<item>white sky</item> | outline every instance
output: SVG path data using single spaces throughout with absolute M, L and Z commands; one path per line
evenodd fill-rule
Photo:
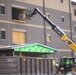
M 76 0 L 70 0 L 75 2 L 76 2 Z

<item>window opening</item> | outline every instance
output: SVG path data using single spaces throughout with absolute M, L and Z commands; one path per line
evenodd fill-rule
M 47 34 L 47 41 L 51 41 L 51 35 L 49 34 Z
M 50 18 L 50 14 L 48 13 L 46 13 L 46 17 Z
M 76 10 L 74 8 L 74 16 L 76 16 Z
M 1 39 L 5 39 L 5 31 L 1 31 Z
M 60 0 L 61 3 L 63 3 L 63 0 Z
M 76 25 L 75 27 L 75 33 L 76 31 Z
M 30 13 L 32 13 L 32 10 L 27 10 L 29 9 L 25 10 L 27 9 L 21 9 L 14 7 L 12 7 L 12 20 L 14 21 L 18 20 L 16 21 L 24 21 L 32 19 L 29 17 L 31 16 Z
M 64 22 L 64 17 L 61 17 L 61 22 Z
M 13 44 L 25 44 L 26 42 L 26 32 L 14 31 L 12 33 L 12 40 Z
M 5 6 L 0 6 L 0 14 L 5 14 Z
M 20 9 L 18 8 L 12 7 L 12 19 L 14 20 L 18 20 L 25 21 L 25 16 L 24 12 L 25 10 L 24 9 Z

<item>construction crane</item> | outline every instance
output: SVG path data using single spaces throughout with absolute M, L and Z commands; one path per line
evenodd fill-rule
M 50 23 L 48 24 L 52 27 L 52 31 L 53 30 L 60 36 L 63 41 L 67 43 L 70 48 L 75 52 L 76 52 L 76 46 L 72 40 L 65 34 L 67 33 L 64 33 L 60 27 L 54 23 L 47 17 L 37 8 L 36 7 L 31 15 L 32 16 L 36 14 L 37 13 L 38 13 L 48 22 L 46 23 Z
M 62 31 L 62 29 L 57 25 L 54 23 L 47 17 L 37 8 L 34 9 L 34 11 L 32 12 L 32 14 L 30 14 L 31 17 L 36 14 L 37 12 L 42 18 L 45 19 L 45 21 L 47 21 L 47 23 L 49 23 L 50 26 L 52 27 L 52 30 L 56 32 L 56 34 L 58 34 L 62 40 L 62 41 L 66 42 L 68 45 L 75 52 L 76 52 L 76 46 L 73 41 L 66 34 L 65 32 Z M 67 58 L 62 58 L 60 59 L 60 63 L 58 67 L 57 73 L 60 71 L 62 73 L 66 74 L 68 71 L 73 71 L 74 74 L 76 75 L 76 63 L 75 63 L 75 58 L 69 58 L 67 57 Z M 65 61 L 63 62 L 63 61 Z M 64 63 L 64 64 L 63 64 Z

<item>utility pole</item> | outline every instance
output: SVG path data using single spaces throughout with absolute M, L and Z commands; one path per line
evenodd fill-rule
M 70 26 L 70 35 L 72 41 L 72 20 L 71 9 L 71 0 L 69 0 L 69 14 Z M 71 49 L 71 55 L 73 58 L 73 51 Z
M 44 43 L 46 46 L 46 28 L 45 23 L 45 19 L 43 19 L 44 29 Z M 43 0 L 43 14 L 45 14 L 45 0 Z

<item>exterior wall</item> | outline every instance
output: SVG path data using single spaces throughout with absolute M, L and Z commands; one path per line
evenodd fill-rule
M 69 9 L 69 3 L 68 2 L 69 0 L 66 1 L 66 0 L 62 3 L 61 4 L 60 0 L 54 1 L 56 0 L 52 0 L 48 1 L 50 0 L 45 0 L 45 5 L 48 9 L 49 8 L 61 11 L 69 12 L 70 11 L 66 9 Z M 23 1 L 23 2 L 34 5 L 41 6 L 42 8 L 43 4 L 43 0 L 38 0 L 40 1 L 34 0 L 27 0 Z M 20 2 L 20 0 L 15 0 L 18 1 Z M 66 7 L 66 8 L 65 9 L 65 7 Z
M 71 8 L 72 18 L 72 32 L 73 30 L 72 35 L 72 39 L 75 43 L 76 45 L 76 33 L 75 29 L 76 25 L 76 16 L 74 14 L 74 8 L 76 11 L 76 2 L 72 2 L 71 4 Z M 73 55 L 76 57 L 76 53 L 74 51 Z
M 72 20 L 75 21 L 76 21 L 76 16 L 74 14 L 74 8 L 76 11 L 76 4 L 74 5 L 73 3 L 71 7 L 72 11 Z
M 76 4 L 72 4 L 72 9 L 71 7 L 72 13 L 72 25 L 73 35 L 73 39 L 76 43 L 76 39 L 75 41 L 76 37 L 75 27 L 76 25 L 76 16 L 74 14 L 74 10 L 76 10 Z
M 22 31 L 25 31 L 27 35 L 27 43 L 38 43 L 45 44 L 44 41 L 45 43 L 44 36 L 44 22 L 42 17 L 38 14 L 36 16 L 35 15 L 33 19 L 25 22 L 13 22 L 12 19 L 12 6 L 17 6 L 15 7 L 20 8 L 32 10 L 36 7 L 38 7 L 43 13 L 43 0 L 38 0 L 40 1 L 34 0 L 26 0 L 22 1 L 18 0 L 0 0 L 0 4 L 1 3 L 5 4 L 5 14 L 3 15 L 0 14 L 0 28 L 4 28 L 6 32 L 6 38 L 5 40 L 1 40 L 0 38 L 0 45 L 12 45 L 12 33 L 13 29 L 18 29 Z M 60 0 L 54 1 L 56 0 L 45 0 L 45 12 L 50 14 L 50 19 L 55 23 L 58 25 L 59 25 L 60 28 L 63 29 L 66 34 L 70 37 L 70 21 L 69 17 L 70 19 L 69 12 L 69 0 L 64 0 L 64 2 L 62 3 L 60 3 Z M 69 53 L 69 56 L 71 56 L 71 51 L 69 47 L 64 43 L 62 41 L 60 37 L 54 32 L 53 31 L 47 22 L 45 22 L 46 28 L 46 35 L 49 34 L 51 35 L 51 41 L 48 42 L 46 39 L 46 45 L 62 50 L 61 52 L 64 54 L 59 56 L 62 56 L 66 54 L 62 52 L 65 50 L 66 51 L 66 50 L 70 50 L 66 52 Z M 61 17 L 64 17 L 64 21 L 66 22 L 61 22 Z

